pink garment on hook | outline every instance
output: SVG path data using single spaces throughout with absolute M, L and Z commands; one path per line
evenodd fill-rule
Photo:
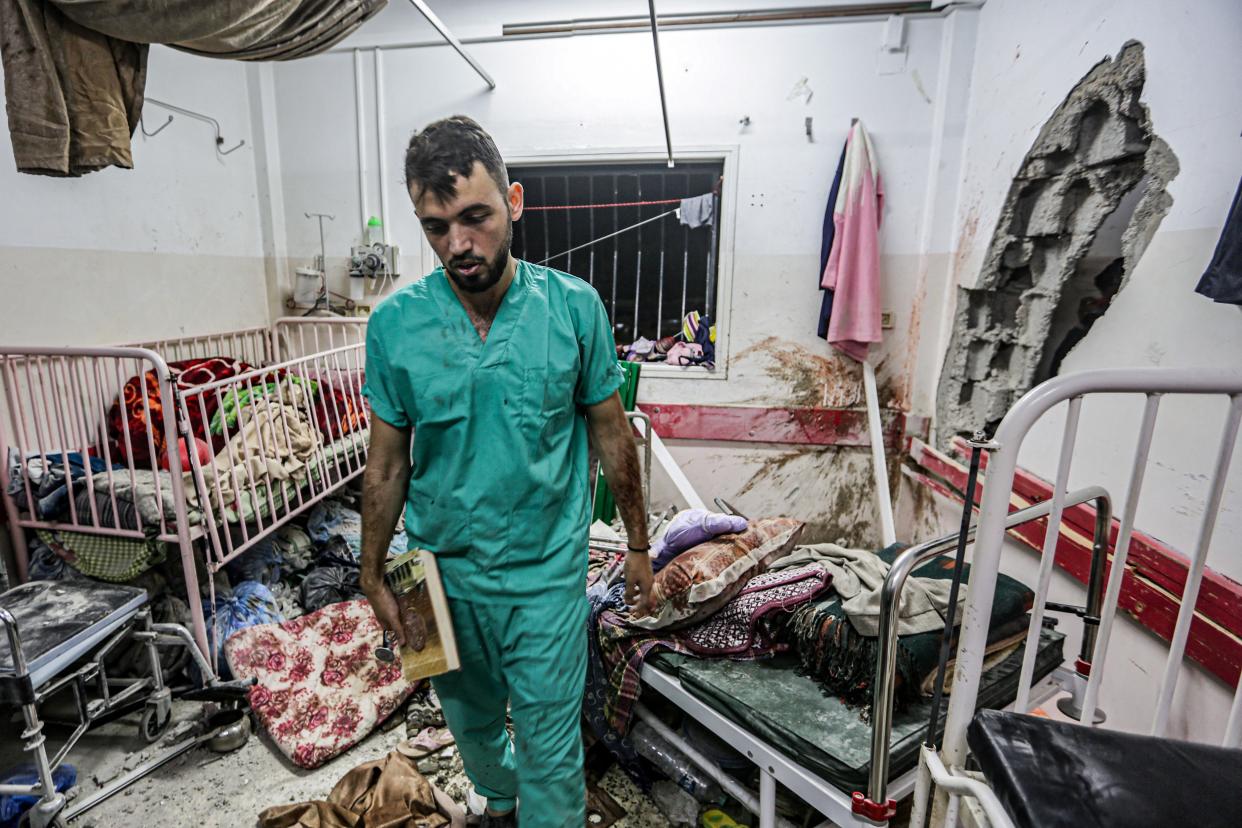
M 829 343 L 856 360 L 865 361 L 870 343 L 881 341 L 881 304 L 878 230 L 880 226 L 883 198 L 881 179 L 872 144 L 860 120 L 852 126 L 847 141 L 842 179 L 834 212 L 835 240 L 822 276 L 822 286 L 834 292 L 827 336 Z

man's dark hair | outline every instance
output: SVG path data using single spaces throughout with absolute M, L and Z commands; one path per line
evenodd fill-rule
M 411 137 L 405 156 L 405 176 L 407 189 L 416 184 L 421 192 L 432 191 L 441 202 L 456 196 L 455 175 L 469 176 L 475 161 L 481 162 L 504 196 L 509 186 L 507 170 L 492 138 L 477 122 L 466 116 L 456 115 L 432 123 Z

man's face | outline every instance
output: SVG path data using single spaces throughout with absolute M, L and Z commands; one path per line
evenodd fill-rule
M 410 195 L 428 241 L 443 264 L 448 275 L 462 291 L 481 294 L 496 285 L 503 276 L 509 257 L 513 234 L 512 224 L 522 213 L 522 187 L 516 182 L 510 185 L 508 193 L 502 193 L 483 165 L 476 160 L 468 176 L 456 175 L 456 195 L 443 202 L 431 190 L 420 191 L 416 185 L 410 186 Z

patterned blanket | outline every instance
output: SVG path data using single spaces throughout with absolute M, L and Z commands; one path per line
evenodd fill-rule
M 387 664 L 376 659 L 373 651 L 381 642 L 382 632 L 366 600 L 330 604 L 318 611 L 291 621 L 247 628 L 233 635 L 225 644 L 225 654 L 235 676 L 240 679 L 255 677 L 259 681 L 249 692 L 250 706 L 275 744 L 295 765 L 309 769 L 317 767 L 360 741 L 403 703 L 416 686 L 404 680 L 399 664 Z

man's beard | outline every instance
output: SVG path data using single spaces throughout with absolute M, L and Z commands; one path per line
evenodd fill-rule
M 483 293 L 495 286 L 503 276 L 509 258 L 513 236 L 513 221 L 509 220 L 505 238 L 496 255 L 491 261 L 475 258 L 467 258 L 455 259 L 446 264 L 446 272 L 458 288 L 469 293 Z M 482 265 L 475 273 L 469 276 L 463 276 L 456 271 L 460 267 L 467 267 L 474 264 Z

